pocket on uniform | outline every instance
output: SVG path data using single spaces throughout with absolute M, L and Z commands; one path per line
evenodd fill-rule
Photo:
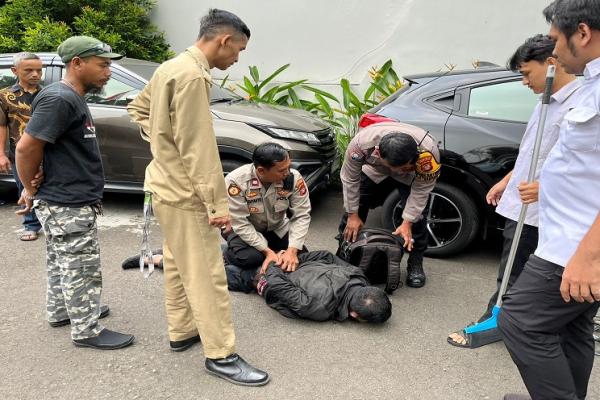
M 594 109 L 586 107 L 579 107 L 571 110 L 564 116 L 565 134 L 561 142 L 566 148 L 577 151 L 588 152 L 596 150 L 597 148 L 600 135 L 600 118 L 598 118 L 598 111 Z
M 274 207 L 274 211 L 278 213 L 285 212 L 289 207 L 289 202 L 286 200 L 279 200 L 275 203 Z
M 47 219 L 47 226 L 51 235 L 56 236 L 84 234 L 95 228 L 95 224 L 96 216 L 94 210 L 89 206 L 77 208 L 54 206 L 49 206 L 47 211 L 49 215 Z

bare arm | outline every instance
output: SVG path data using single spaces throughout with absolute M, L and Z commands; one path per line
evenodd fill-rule
M 0 173 L 9 173 L 11 169 L 10 162 L 7 156 L 6 152 L 8 137 L 8 127 L 5 125 L 0 125 L 0 146 L 2 146 L 0 150 Z
M 17 144 L 16 149 L 16 164 L 18 175 L 24 187 L 19 204 L 25 204 L 26 208 L 17 212 L 17 214 L 24 214 L 30 212 L 32 205 L 32 197 L 36 194 L 37 189 L 32 183 L 38 171 L 43 158 L 43 152 L 46 142 L 41 140 L 37 139 L 25 132 Z

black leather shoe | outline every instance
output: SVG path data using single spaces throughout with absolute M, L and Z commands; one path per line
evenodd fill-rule
M 222 359 L 206 359 L 205 363 L 205 367 L 208 372 L 226 380 L 234 384 L 248 386 L 261 386 L 267 384 L 269 381 L 269 375 L 264 371 L 255 368 L 250 365 L 238 355 L 234 353 L 227 357 Z
M 83 339 L 73 340 L 74 344 L 79 347 L 88 347 L 103 350 L 110 350 L 123 348 L 132 344 L 134 340 L 134 336 L 115 332 L 105 328 L 101 331 L 99 335 L 95 337 Z
M 408 265 L 407 270 L 407 276 L 406 283 L 409 287 L 418 288 L 423 287 L 426 282 L 426 277 L 423 268 L 421 264 L 414 265 Z
M 186 350 L 193 346 L 196 342 L 197 343 L 201 341 L 199 334 L 195 336 L 183 340 L 177 341 L 170 341 L 170 346 L 171 350 L 177 352 L 181 352 Z
M 139 255 L 132 256 L 126 259 L 122 262 L 122 269 L 130 269 L 139 268 L 139 263 L 140 255 L 138 254 Z M 157 249 L 159 250 L 153 250 L 153 255 L 161 255 L 163 254 L 162 249 Z M 158 269 L 163 269 L 163 263 L 162 258 L 158 265 L 154 265 Z
M 49 322 L 50 327 L 59 327 L 64 326 L 72 324 L 71 323 L 70 319 L 66 319 L 64 320 L 53 322 Z M 110 314 L 110 310 L 108 306 L 104 305 L 100 307 L 100 312 L 99 319 L 105 318 L 106 317 Z

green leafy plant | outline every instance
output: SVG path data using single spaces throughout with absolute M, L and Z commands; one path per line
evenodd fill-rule
M 289 105 L 290 101 L 293 106 L 298 106 L 298 108 L 302 108 L 294 88 L 306 81 L 306 79 L 300 80 L 279 85 L 278 83 L 267 87 L 273 80 L 291 65 L 287 64 L 278 69 L 261 81 L 259 71 L 256 66 L 249 66 L 250 77 L 244 76 L 242 83 L 236 86 L 246 93 L 248 100 L 259 103 L 264 103 L 280 105 Z M 294 102 L 298 99 L 298 103 Z
M 163 32 L 159 31 L 150 21 L 150 13 L 155 4 L 153 0 L 8 0 L 0 9 L 0 52 L 35 51 L 54 51 L 60 42 L 72 35 L 85 35 L 92 36 L 109 44 L 117 51 L 131 57 L 161 62 L 173 56 Z
M 341 100 L 333 94 L 322 89 L 306 84 L 306 79 L 299 80 L 287 83 L 273 83 L 276 77 L 289 68 L 290 63 L 279 68 L 265 78 L 261 80 L 261 74 L 256 66 L 249 66 L 249 76 L 244 76 L 242 81 L 233 86 L 229 86 L 233 90 L 240 89 L 249 101 L 302 109 L 312 113 L 327 121 L 334 129 L 338 151 L 343 158 L 348 144 L 357 131 L 360 117 L 404 85 L 393 68 L 392 61 L 388 59 L 381 68 L 374 67 L 369 70 L 370 82 L 365 92 L 361 95 L 352 89 L 350 82 L 346 79 L 341 79 L 339 83 L 342 95 Z M 222 88 L 228 83 L 229 76 L 225 76 L 221 83 Z M 306 94 L 313 96 L 307 99 Z

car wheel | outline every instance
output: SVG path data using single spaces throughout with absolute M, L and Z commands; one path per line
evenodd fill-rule
M 224 175 L 225 176 L 229 173 L 236 169 L 240 167 L 245 164 L 242 162 L 237 160 L 233 160 L 223 159 L 221 162 Z
M 471 243 L 477 235 L 480 222 L 479 214 L 474 202 L 462 191 L 446 183 L 438 183 L 431 193 L 426 211 L 429 237 L 428 248 L 425 255 L 435 257 L 445 257 L 458 253 Z M 388 196 L 383 205 L 383 224 L 386 228 L 394 230 L 401 224 L 404 205 L 400 200 L 399 192 L 395 191 Z

